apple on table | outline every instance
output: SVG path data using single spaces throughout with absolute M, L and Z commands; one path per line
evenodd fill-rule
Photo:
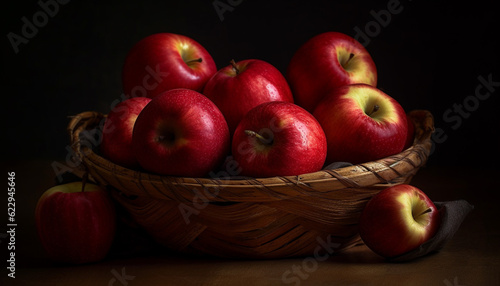
M 310 113 L 295 104 L 287 102 L 267 102 L 252 109 L 243 117 L 235 131 L 232 143 L 232 154 L 242 170 L 240 175 L 255 177 L 264 177 L 296 175 L 318 171 L 322 168 L 325 161 L 327 149 L 325 135 L 319 123 Z
M 114 239 L 116 227 L 115 210 L 113 202 L 104 188 L 90 183 L 74 182 L 52 187 L 43 193 L 38 202 L 35 211 L 36 226 L 42 245 L 50 258 L 57 262 L 77 264 L 95 262 L 104 259 L 108 252 Z
M 331 90 L 318 104 L 313 114 L 321 125 L 326 135 L 328 146 L 327 164 L 334 162 L 349 162 L 354 164 L 372 161 L 402 152 L 407 136 L 407 120 L 405 112 L 399 103 L 394 99 L 380 90 L 372 86 L 364 84 L 353 84 Z
M 360 218 L 359 229 L 360 235 L 366 245 L 374 252 L 384 257 L 391 258 L 401 255 L 415 249 L 419 246 L 433 237 L 437 231 L 440 225 L 440 214 L 433 202 L 428 197 L 424 192 L 413 186 L 405 184 L 393 186 L 381 191 L 370 199 L 363 211 Z
M 164 91 L 176 88 L 183 88 L 192 89 L 201 92 L 205 84 L 217 70 L 215 63 L 207 50 L 200 44 L 187 36 L 170 33 L 158 33 L 146 37 L 142 39 L 133 46 L 126 57 L 122 72 L 122 77 L 124 93 L 129 97 L 147 97 L 152 98 Z
M 367 50 L 357 41 L 353 38 L 345 34 L 337 32 L 327 32 L 318 35 L 310 39 L 297 50 L 290 61 L 287 71 L 287 78 L 295 98 L 295 102 L 310 112 L 312 112 L 325 93 L 331 89 L 351 84 L 360 83 L 376 86 L 377 82 L 377 72 L 375 64 Z
M 229 127 L 230 133 L 233 134 L 238 124 L 245 114 L 253 108 L 263 103 L 273 101 L 278 101 L 293 102 L 293 96 L 286 80 L 279 70 L 270 64 L 264 61 L 255 59 L 250 59 L 237 62 L 232 60 L 229 65 L 218 71 L 207 83 L 202 93 L 215 103 L 224 115 Z

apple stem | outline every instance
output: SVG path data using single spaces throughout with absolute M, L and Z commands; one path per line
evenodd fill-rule
M 197 58 L 199 59 L 195 59 L 187 61 L 186 64 L 188 64 L 188 65 L 192 63 L 197 62 L 201 63 L 202 62 L 202 58 Z
M 349 58 L 343 62 L 341 62 L 341 66 L 345 68 L 348 64 L 351 59 L 355 56 L 353 53 L 350 53 Z
M 240 74 L 238 73 L 240 72 L 236 65 L 236 63 L 233 58 L 230 62 L 230 63 L 232 66 L 232 67 L 236 73 L 236 74 Z
M 374 113 L 378 111 L 380 107 L 379 105 L 374 105 L 372 111 L 367 115 L 370 116 Z
M 347 62 L 349 62 L 354 56 L 353 52 L 352 54 L 351 52 L 349 58 Z
M 245 134 L 248 136 L 257 138 L 262 143 L 266 145 L 270 145 L 274 142 L 273 141 L 272 139 L 267 139 L 258 133 L 251 130 L 244 130 Z
M 419 216 L 420 216 L 427 213 L 432 212 L 432 210 L 433 209 L 429 208 L 427 209 L 420 214 Z

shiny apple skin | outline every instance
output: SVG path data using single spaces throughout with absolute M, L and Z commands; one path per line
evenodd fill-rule
M 221 164 L 229 151 L 229 131 L 226 122 L 218 107 L 202 94 L 188 89 L 174 89 L 165 92 L 152 99 L 139 115 L 134 126 L 132 144 L 139 163 L 144 169 L 158 174 L 175 176 L 196 177 L 202 177 Z
M 122 78 L 124 94 L 128 97 L 136 97 L 138 96 L 152 98 L 164 91 L 177 88 L 183 88 L 192 89 L 201 92 L 204 86 L 217 70 L 215 63 L 208 51 L 200 44 L 193 39 L 187 36 L 170 33 L 158 33 L 146 37 L 142 39 L 133 46 L 127 55 L 122 71 Z M 201 59 L 201 62 L 196 62 L 186 63 L 196 59 Z
M 326 156 L 326 140 L 324 132 L 315 118 L 304 109 L 292 103 L 284 102 L 268 102 L 255 107 L 242 119 L 235 132 L 232 143 L 232 154 L 242 170 L 241 175 L 255 177 L 290 176 L 297 175 L 319 171 L 323 166 Z M 244 130 L 250 130 L 260 134 L 268 139 L 272 138 L 272 144 L 263 144 L 258 138 L 247 135 Z
M 424 192 L 417 188 L 411 185 L 401 184 L 386 189 L 377 194 L 368 202 L 363 211 L 360 220 L 360 235 L 367 246 L 376 253 L 385 257 L 394 257 L 415 249 L 419 246 L 433 237 L 439 228 L 441 220 L 439 211 L 434 204 Z M 428 212 L 424 213 L 426 209 Z
M 290 61 L 286 75 L 295 99 L 295 103 L 312 112 L 318 103 L 329 90 L 350 84 L 363 83 L 374 86 L 377 84 L 377 72 L 375 64 L 371 56 L 365 48 L 357 41 L 353 38 L 345 34 L 337 32 L 326 32 L 315 36 L 302 45 L 295 53 Z M 342 62 L 349 62 L 349 65 L 342 66 Z M 351 54 L 354 56 L 349 60 Z
M 102 131 L 102 141 L 99 147 L 103 156 L 114 163 L 127 168 L 135 168 L 139 166 L 138 162 L 132 149 L 132 136 L 134 124 L 136 119 L 142 110 L 151 100 L 151 99 L 144 97 L 136 97 L 134 98 L 126 99 L 115 106 L 108 115 L 105 121 Z
M 230 133 L 233 134 L 238 124 L 245 114 L 253 108 L 263 103 L 273 101 L 283 101 L 293 103 L 293 97 L 289 86 L 286 80 L 279 70 L 265 61 L 253 59 L 238 61 L 235 65 L 238 71 L 235 70 L 232 65 L 228 65 L 217 72 L 207 83 L 204 89 L 203 93 L 217 105 L 225 117 L 229 127 Z
M 377 88 L 363 84 L 353 84 L 330 91 L 318 105 L 313 114 L 322 126 L 327 138 L 328 146 L 327 164 L 335 162 L 349 162 L 355 164 L 372 161 L 402 152 L 406 140 L 407 132 L 407 121 L 405 112 L 397 101 Z M 376 102 L 381 108 L 371 117 L 367 114 L 372 110 Z

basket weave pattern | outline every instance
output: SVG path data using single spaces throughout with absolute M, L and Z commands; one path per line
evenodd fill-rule
M 340 251 L 359 242 L 358 221 L 364 206 L 373 195 L 393 184 L 408 183 L 421 166 L 425 164 L 431 149 L 431 135 L 434 129 L 432 116 L 428 111 L 418 110 L 409 114 L 415 125 L 415 140 L 411 147 L 398 154 L 375 161 L 332 170 L 325 170 L 297 176 L 233 179 L 191 178 L 162 176 L 119 166 L 100 156 L 84 143 L 81 135 L 90 130 L 95 130 L 106 116 L 97 112 L 83 112 L 73 117 L 68 126 L 72 148 L 93 180 L 102 185 L 109 187 L 114 198 L 129 211 L 133 218 L 161 244 L 176 251 L 197 253 L 236 258 L 277 258 L 313 255 L 321 240 L 335 246 L 335 251 Z

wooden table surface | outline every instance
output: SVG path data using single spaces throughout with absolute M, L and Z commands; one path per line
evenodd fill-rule
M 51 161 L 19 161 L 2 163 L 3 172 L 16 171 L 16 271 L 15 280 L 7 277 L 6 267 L 2 267 L 1 285 L 215 285 L 446 285 L 499 285 L 500 255 L 499 189 L 495 183 L 500 176 L 500 171 L 458 167 L 436 167 L 431 164 L 419 171 L 411 184 L 420 188 L 434 201 L 465 199 L 475 206 L 451 241 L 438 253 L 408 263 L 388 263 L 364 246 L 357 246 L 342 253 L 333 255 L 325 261 L 315 263 L 310 259 L 301 258 L 270 260 L 234 260 L 193 257 L 151 249 L 148 239 L 138 239 L 139 249 L 146 250 L 127 253 L 118 246 L 106 260 L 94 264 L 75 266 L 61 266 L 48 261 L 36 235 L 34 221 L 34 209 L 39 196 L 47 189 L 55 184 L 55 174 L 51 166 Z M 4 240 L 2 246 L 2 260 L 5 266 L 7 254 Z M 6 220 L 2 219 L 1 232 L 5 233 Z

